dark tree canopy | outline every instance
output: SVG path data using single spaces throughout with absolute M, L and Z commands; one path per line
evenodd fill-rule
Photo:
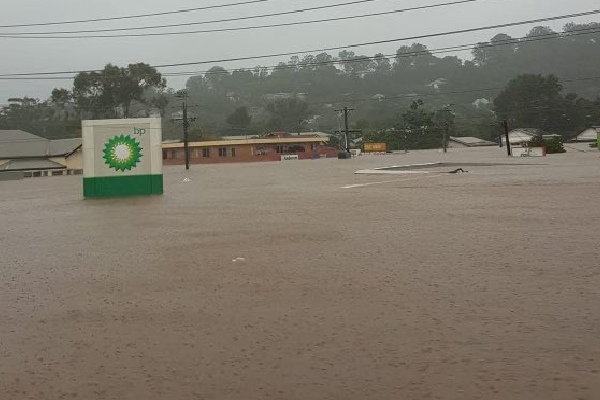
M 248 127 L 252 119 L 248 111 L 247 107 L 243 106 L 237 108 L 227 119 L 227 123 L 233 127 L 240 129 L 244 129 Z
M 144 91 L 149 88 L 164 89 L 166 85 L 166 81 L 156 69 L 144 63 L 136 63 L 123 68 L 109 64 L 100 72 L 81 72 L 74 79 L 73 97 L 78 106 L 84 110 L 98 111 L 102 114 L 113 113 L 118 107 L 122 107 L 124 116 L 128 118 L 131 105 L 133 101 L 143 102 Z

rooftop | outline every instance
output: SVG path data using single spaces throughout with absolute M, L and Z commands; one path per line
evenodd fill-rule
M 74 152 L 81 146 L 82 142 L 81 138 L 53 140 L 46 139 L 20 130 L 0 130 L 0 159 L 28 158 L 45 157 L 57 157 L 69 155 Z
M 190 142 L 188 146 L 195 147 L 229 146 L 240 145 L 248 145 L 271 144 L 286 144 L 309 143 L 317 143 L 328 142 L 330 138 L 324 137 L 287 137 L 283 138 L 275 137 L 270 138 L 254 139 L 224 140 L 197 142 Z M 163 143 L 163 148 L 179 148 L 183 147 L 183 143 L 179 142 L 180 143 Z
M 450 140 L 464 145 L 472 147 L 481 146 L 490 146 L 497 145 L 497 143 L 489 141 L 474 137 L 450 137 Z

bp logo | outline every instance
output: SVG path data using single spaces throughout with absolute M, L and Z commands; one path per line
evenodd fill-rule
M 111 168 L 117 171 L 121 171 L 130 170 L 136 167 L 142 157 L 140 144 L 135 139 L 128 135 L 120 135 L 109 139 L 104 148 L 104 157 L 105 163 Z

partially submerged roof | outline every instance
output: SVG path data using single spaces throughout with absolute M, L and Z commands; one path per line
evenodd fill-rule
M 0 130 L 0 159 L 36 158 L 45 157 L 60 157 L 67 156 L 75 152 L 82 144 L 81 138 L 53 140 L 46 139 L 20 130 Z
M 285 138 L 273 137 L 269 138 L 240 140 L 225 140 L 215 141 L 195 142 L 189 143 L 189 146 L 194 147 L 230 146 L 241 145 L 279 144 L 289 144 L 312 143 L 320 143 L 329 141 L 329 138 L 325 137 L 287 137 Z M 185 145 L 182 143 L 163 143 L 163 148 L 181 148 Z
M 80 147 L 83 141 L 79 138 L 72 138 L 74 139 L 69 139 L 53 140 L 49 141 L 48 151 L 52 155 L 67 155 L 72 153 Z
M 66 169 L 66 166 L 46 159 L 20 159 L 18 160 L 12 160 L 9 162 L 0 166 L 0 170 L 5 171 L 24 171 L 35 170 Z
M 600 135 L 600 126 L 596 127 L 589 128 L 580 133 L 576 138 L 577 141 L 597 141 L 598 135 L 599 133 Z
M 543 130 L 535 128 L 518 128 L 509 132 L 509 134 L 513 134 L 518 133 L 530 136 L 546 136 L 550 135 L 549 133 Z
M 497 146 L 498 144 L 494 142 L 489 141 L 474 137 L 450 137 L 450 141 L 451 141 L 462 144 L 466 146 L 472 147 L 487 146 Z
M 258 135 L 232 135 L 228 136 L 222 136 L 221 139 L 224 140 L 238 140 L 255 139 L 261 137 Z
M 0 143 L 16 141 L 28 141 L 47 140 L 41 137 L 19 130 L 0 130 Z

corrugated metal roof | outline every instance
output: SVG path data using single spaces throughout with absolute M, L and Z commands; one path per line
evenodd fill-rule
M 0 142 L 15 141 L 38 140 L 47 140 L 41 137 L 19 130 L 0 130 Z
M 48 141 L 44 139 L 37 140 L 21 140 L 10 142 L 2 142 L 0 146 L 0 159 L 7 159 L 29 157 L 43 157 L 47 156 Z
M 497 145 L 497 143 L 496 143 L 478 138 L 474 137 L 450 137 L 450 140 L 459 143 L 463 144 L 467 146 L 488 146 Z
M 29 133 L 18 130 L 11 130 L 7 131 L 0 131 L 0 159 L 26 158 L 63 156 L 74 152 L 82 143 L 81 138 L 53 140 L 49 140 Z
M 53 140 L 49 142 L 48 151 L 51 156 L 56 156 L 69 154 L 73 152 L 82 145 L 82 138 L 72 138 L 74 139 L 69 139 Z
M 578 135 L 577 138 L 578 141 L 596 141 L 598 136 L 598 133 L 600 133 L 600 127 L 593 127 L 585 130 Z
M 45 159 L 34 159 L 30 160 L 13 160 L 4 165 L 0 166 L 0 169 L 4 171 L 16 171 L 37 170 L 60 169 L 65 169 L 67 166 Z

